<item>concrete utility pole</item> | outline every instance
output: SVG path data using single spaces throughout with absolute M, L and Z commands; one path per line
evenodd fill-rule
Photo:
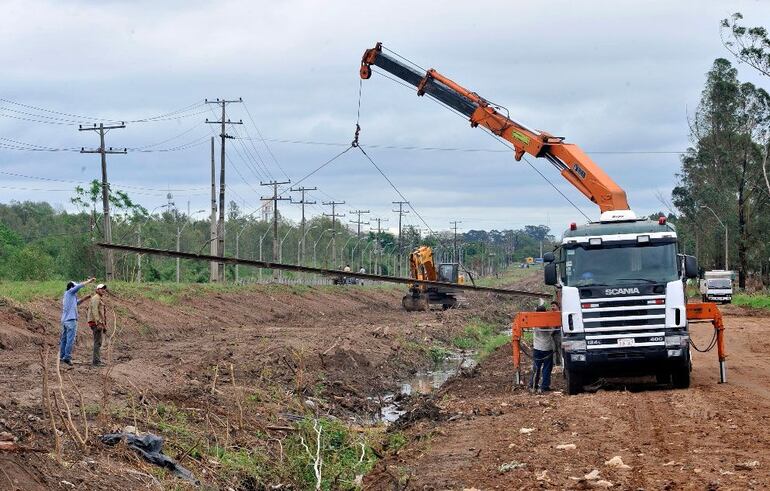
M 387 223 L 388 219 L 386 218 L 371 218 L 370 220 L 377 222 L 377 236 L 375 241 L 376 245 L 376 250 L 373 250 L 375 254 L 375 258 L 382 253 L 381 246 L 379 242 L 382 230 L 381 227 L 381 222 L 386 221 Z M 379 264 L 375 261 L 374 270 L 375 274 L 380 274 L 379 268 Z
M 106 154 L 126 154 L 128 149 L 114 149 L 113 147 L 105 148 L 105 136 L 106 132 L 112 129 L 118 129 L 125 128 L 125 124 L 104 126 L 101 122 L 98 126 L 88 127 L 79 126 L 79 131 L 98 131 L 100 138 L 100 145 L 98 149 L 92 150 L 87 150 L 81 146 L 80 153 L 100 153 L 101 159 L 102 185 L 101 183 L 103 211 L 103 225 L 104 239 L 106 243 L 111 244 L 112 242 L 111 222 L 109 200 L 109 184 L 107 176 L 107 171 Z M 114 254 L 112 250 L 105 251 L 105 278 L 108 282 L 114 280 Z
M 332 236 L 331 240 L 332 248 L 332 255 L 333 267 L 337 267 L 336 244 L 336 218 L 340 218 L 345 217 L 345 214 L 336 214 L 336 206 L 345 204 L 345 201 L 338 202 L 334 201 L 327 202 L 322 202 L 323 205 L 332 207 L 332 214 L 325 214 L 323 215 L 332 218 Z
M 298 264 L 302 265 L 305 254 L 305 229 L 306 225 L 305 212 L 305 204 L 315 204 L 317 201 L 307 201 L 304 194 L 308 191 L 312 191 L 317 190 L 317 187 L 309 188 L 303 186 L 298 188 L 291 188 L 290 191 L 295 192 L 301 192 L 301 197 L 300 201 L 292 201 L 292 204 L 300 204 L 302 211 L 300 236 L 301 238 L 300 243 L 300 247 L 298 250 Z
M 217 256 L 217 208 L 216 185 L 215 145 L 215 137 L 211 136 L 211 204 L 210 227 L 210 256 Z M 218 263 L 212 261 L 210 264 L 210 282 L 216 282 L 218 278 Z
M 391 210 L 395 213 L 399 213 L 398 236 L 398 251 L 397 272 L 396 270 L 397 276 L 401 276 L 401 259 L 403 254 L 402 245 L 402 218 L 404 214 L 408 214 L 410 212 L 408 210 L 404 210 L 403 205 L 410 203 L 406 201 L 394 201 L 393 204 L 397 204 L 399 206 L 398 210 Z
M 369 225 L 371 222 L 364 222 L 360 219 L 362 214 L 368 214 L 371 212 L 368 210 L 357 210 L 348 212 L 351 214 L 357 214 L 357 220 L 350 220 L 350 223 L 353 223 L 357 224 L 357 236 L 360 240 L 361 234 L 361 225 Z
M 225 143 L 227 139 L 232 139 L 233 137 L 226 134 L 226 124 L 243 124 L 242 121 L 233 121 L 226 119 L 226 105 L 230 103 L 239 103 L 243 101 L 240 97 L 238 100 L 227 100 L 218 98 L 213 101 L 204 100 L 205 104 L 216 104 L 221 106 L 221 121 L 214 121 L 204 120 L 208 124 L 221 124 L 221 130 L 220 134 L 221 142 L 221 157 L 220 180 L 219 203 L 219 216 L 217 226 L 217 256 L 224 257 L 225 247 L 224 225 L 225 221 L 225 160 L 226 158 Z M 225 272 L 224 263 L 217 263 L 217 281 L 224 284 L 225 278 Z
M 282 200 L 290 200 L 290 198 L 280 197 L 278 194 L 278 185 L 290 184 L 291 180 L 279 182 L 279 181 L 260 182 L 260 186 L 273 186 L 273 197 L 262 197 L 261 200 L 266 201 L 273 201 L 273 262 L 277 261 L 279 256 L 279 250 L 278 227 L 279 223 L 278 206 L 278 202 Z M 279 270 L 274 270 L 273 274 L 274 278 L 277 278 L 279 274 Z
M 454 230 L 453 249 L 453 261 L 459 263 L 459 259 L 457 245 L 457 225 L 462 223 L 462 221 L 449 221 L 450 225 L 452 225 Z

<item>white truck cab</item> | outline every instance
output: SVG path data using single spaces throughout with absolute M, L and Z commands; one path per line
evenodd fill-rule
M 733 291 L 733 286 L 734 272 L 723 270 L 712 270 L 705 272 L 699 283 L 699 290 L 702 296 L 703 302 L 710 302 L 731 303 Z
M 579 226 L 572 224 L 554 253 L 546 255 L 546 283 L 557 287 L 562 318 L 562 349 L 569 394 L 581 392 L 584 386 L 600 378 L 623 376 L 655 375 L 660 383 L 672 383 L 676 387 L 688 387 L 690 380 L 690 356 L 684 278 L 697 276 L 697 264 L 694 257 L 678 255 L 676 229 L 663 218 L 659 220 L 619 218 L 609 219 L 602 215 L 602 221 Z

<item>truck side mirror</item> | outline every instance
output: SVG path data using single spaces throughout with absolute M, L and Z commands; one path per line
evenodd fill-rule
M 549 262 L 544 267 L 544 278 L 545 284 L 551 286 L 556 285 L 558 281 L 556 264 Z
M 684 261 L 685 277 L 689 279 L 690 278 L 697 278 L 699 271 L 698 265 L 696 257 L 688 255 L 684 255 Z
M 543 261 L 546 263 L 551 263 L 555 261 L 555 256 L 553 252 L 547 252 L 543 254 Z

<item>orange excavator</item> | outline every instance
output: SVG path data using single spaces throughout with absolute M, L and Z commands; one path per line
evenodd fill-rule
M 464 284 L 464 277 L 459 271 L 459 263 L 440 263 L 437 268 L 435 263 L 432 248 L 428 246 L 419 246 L 409 255 L 410 277 L 416 280 L 448 283 L 455 284 Z M 441 305 L 444 310 L 455 307 L 458 303 L 456 290 L 446 286 L 427 285 L 420 283 L 410 284 L 409 293 L 402 298 L 403 308 L 407 311 L 426 311 L 430 309 L 430 305 Z
M 374 48 L 366 50 L 361 60 L 360 77 L 367 80 L 377 68 L 415 88 L 418 96 L 428 96 L 468 118 L 472 127 L 481 127 L 511 144 L 516 161 L 529 156 L 547 159 L 567 181 L 599 207 L 600 220 L 582 225 L 571 224 L 555 251 L 543 254 L 545 283 L 556 287 L 558 311 L 518 313 L 514 318 L 512 328 L 512 355 L 517 383 L 521 383 L 520 340 L 525 329 L 560 329 L 567 390 L 569 394 L 579 393 L 599 378 L 629 375 L 654 375 L 657 381 L 681 388 L 689 386 L 691 369 L 689 325 L 691 321 L 710 321 L 714 329 L 714 344 L 718 349 L 720 382 L 726 382 L 724 326 L 720 312 L 714 304 L 687 303 L 684 286 L 686 280 L 697 277 L 698 270 L 696 258 L 678 253 L 676 229 L 662 217 L 656 220 L 638 217 L 630 210 L 625 191 L 616 183 L 576 145 L 543 131 L 532 129 L 512 119 L 506 109 L 465 88 L 433 69 L 425 71 L 378 43 Z

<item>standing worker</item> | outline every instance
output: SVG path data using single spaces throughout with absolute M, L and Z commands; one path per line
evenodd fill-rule
M 537 388 L 539 392 L 546 392 L 550 391 L 551 374 L 553 367 L 553 358 L 555 347 L 553 332 L 555 330 L 548 328 L 534 328 L 532 357 L 533 365 L 532 376 L 530 382 L 530 386 L 533 390 Z M 544 305 L 539 305 L 536 310 L 541 312 L 546 310 Z M 539 390 L 537 386 L 539 376 L 541 376 L 541 381 Z
M 102 343 L 102 338 L 107 329 L 106 324 L 106 308 L 103 297 L 107 292 L 107 286 L 104 284 L 97 284 L 95 293 L 91 298 L 88 313 L 88 324 L 92 331 L 93 335 L 93 355 L 92 362 L 93 366 L 103 366 L 100 357 L 100 351 Z
M 66 286 L 66 289 L 62 298 L 62 305 L 60 347 L 59 360 L 68 365 L 72 366 L 71 356 L 76 338 L 78 314 L 77 307 L 78 304 L 77 293 L 82 287 L 94 281 L 96 279 L 92 277 L 80 283 L 69 281 Z

